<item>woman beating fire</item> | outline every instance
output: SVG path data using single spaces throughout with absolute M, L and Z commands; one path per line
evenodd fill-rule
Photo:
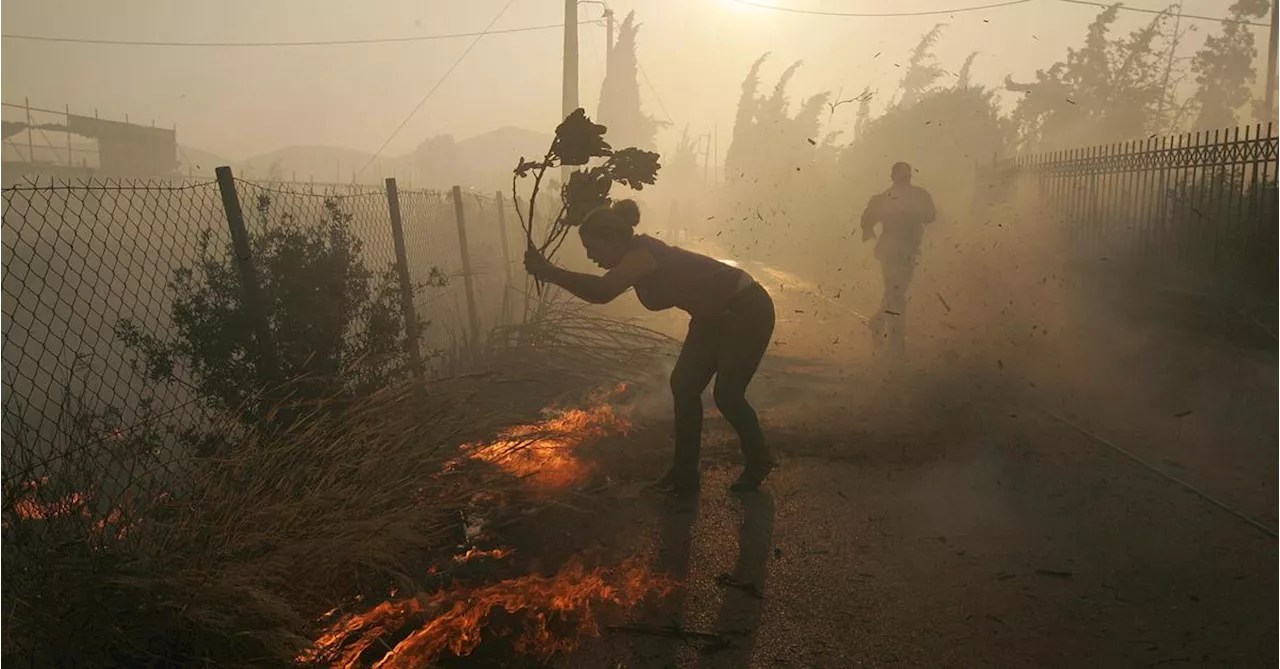
M 696 492 L 700 486 L 699 464 L 703 413 L 701 394 L 715 375 L 714 398 L 717 408 L 738 433 L 746 467 L 730 489 L 735 492 L 755 491 L 774 467 L 755 412 L 744 395 L 770 342 L 775 322 L 774 306 L 768 293 L 747 272 L 716 260 L 634 232 L 641 215 L 634 200 L 622 200 L 594 210 L 585 217 L 578 230 L 588 258 L 607 272 L 602 276 L 574 272 L 555 266 L 534 248 L 526 252 L 525 269 L 536 279 L 557 285 L 585 301 L 598 304 L 608 303 L 632 287 L 644 308 L 655 311 L 676 307 L 691 315 L 689 329 L 670 380 L 674 401 L 675 437 L 674 463 L 657 485 L 683 495 Z

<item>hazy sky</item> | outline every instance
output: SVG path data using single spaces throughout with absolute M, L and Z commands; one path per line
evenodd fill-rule
M 291 144 L 325 144 L 376 151 L 474 38 L 386 44 L 280 48 L 190 48 L 84 45 L 5 39 L 1 53 L 3 101 L 58 108 L 69 104 L 73 112 L 177 126 L 180 141 L 236 160 Z M 973 69 L 975 82 L 997 85 L 1007 73 L 1025 79 L 1077 46 L 1098 8 L 1052 0 L 1035 0 L 1011 7 L 927 17 L 851 18 L 795 14 L 749 7 L 730 0 L 610 0 L 619 18 L 634 8 L 641 23 L 638 55 L 652 85 L 640 82 L 647 111 L 698 131 L 718 129 L 723 156 L 741 82 L 751 62 L 766 50 L 773 54 L 763 76 L 768 87 L 788 62 L 804 60 L 791 89 L 794 98 L 825 90 L 855 93 L 867 84 L 891 95 L 902 72 L 898 67 L 921 34 L 940 21 L 949 25 L 935 51 L 944 66 L 954 71 L 970 50 L 982 51 Z M 217 3 L 163 0 L 3 0 L 2 28 L 8 34 L 151 41 L 287 41 L 377 38 L 481 31 L 509 0 L 221 0 Z M 510 124 L 549 132 L 558 120 L 561 96 L 562 35 L 558 29 L 485 36 L 388 146 L 387 154 L 405 153 L 426 137 L 447 132 L 462 138 Z M 993 0 L 759 0 L 764 4 L 825 11 L 893 12 L 938 10 L 988 4 Z M 581 103 L 593 114 L 604 69 L 604 26 L 581 25 Z M 494 29 L 559 24 L 564 16 L 562 0 L 513 0 Z M 1222 16 L 1230 0 L 1184 0 L 1185 12 Z M 1179 55 L 1190 56 L 1216 24 L 1201 22 Z M 1119 26 L 1127 31 L 1150 19 L 1149 15 L 1123 11 Z M 840 109 L 831 123 L 839 130 L 852 122 L 853 104 Z M 582 19 L 600 17 L 600 4 L 581 4 Z M 1129 6 L 1158 9 L 1166 5 L 1158 0 L 1135 0 Z M 1257 45 L 1264 50 L 1268 31 L 1256 29 Z

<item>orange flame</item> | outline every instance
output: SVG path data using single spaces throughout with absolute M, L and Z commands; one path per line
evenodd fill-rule
M 485 444 L 466 444 L 462 449 L 470 451 L 470 457 L 492 463 L 513 475 L 531 478 L 543 487 L 554 488 L 568 487 L 582 480 L 587 472 L 587 466 L 574 455 L 574 449 L 589 440 L 603 437 L 613 433 L 628 433 L 632 424 L 605 402 L 583 409 L 565 410 L 542 422 L 516 426 L 500 432 L 497 439 Z
M 138 520 L 129 520 L 125 511 L 132 499 L 132 493 L 128 490 L 123 495 L 120 506 L 112 507 L 106 515 L 95 519 L 90 504 L 94 496 L 94 491 L 73 491 L 51 502 L 41 502 L 36 499 L 40 488 L 49 484 L 47 476 L 21 483 L 24 495 L 13 503 L 13 510 L 22 521 L 49 520 L 54 518 L 76 516 L 92 521 L 89 525 L 89 540 L 100 541 L 108 538 L 123 539 L 133 525 L 137 524 Z
M 13 508 L 23 520 L 46 520 L 54 517 L 76 515 L 89 516 L 87 505 L 89 500 L 88 496 L 80 492 L 72 492 L 58 500 L 42 504 L 34 499 L 26 498 L 16 501 Z
M 461 658 L 477 649 L 486 631 L 496 636 L 504 631 L 492 626 L 494 614 L 502 612 L 519 618 L 516 628 L 505 634 L 513 635 L 515 651 L 547 660 L 557 653 L 574 650 L 584 636 L 599 636 L 599 615 L 608 612 L 624 616 L 650 596 L 662 597 L 674 590 L 675 582 L 629 561 L 616 570 L 588 569 L 573 561 L 553 576 L 528 575 L 478 587 L 466 587 L 382 603 L 366 613 L 346 616 L 333 624 L 298 661 L 308 663 L 329 663 L 332 667 L 353 668 L 361 666 L 362 656 L 377 643 L 410 625 L 419 625 L 371 666 L 377 669 L 426 666 L 447 651 Z
M 460 564 L 465 563 L 475 559 L 488 557 L 494 559 L 502 559 L 514 553 L 514 549 L 508 549 L 498 548 L 487 550 L 483 550 L 471 547 L 464 553 L 453 556 L 453 562 Z

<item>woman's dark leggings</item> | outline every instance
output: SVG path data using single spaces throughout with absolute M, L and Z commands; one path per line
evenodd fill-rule
M 703 412 L 701 395 L 714 375 L 715 381 L 713 395 L 717 408 L 738 434 L 746 467 L 750 470 L 766 469 L 773 464 L 756 414 L 744 396 L 770 342 L 775 322 L 774 306 L 767 292 L 756 283 L 737 294 L 725 312 L 713 318 L 693 319 L 671 378 L 675 418 L 675 454 L 673 473 L 679 476 L 697 476 L 699 465 Z

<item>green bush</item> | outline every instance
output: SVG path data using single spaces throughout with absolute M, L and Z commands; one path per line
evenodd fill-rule
M 272 330 L 281 379 L 289 379 L 292 397 L 304 404 L 337 394 L 360 396 L 405 376 L 408 371 L 398 280 L 393 263 L 375 273 L 362 259 L 363 244 L 350 229 L 352 217 L 335 198 L 326 199 L 321 220 L 305 223 L 286 211 L 273 216 L 273 203 L 264 194 L 257 203 L 258 213 L 271 224 L 251 232 L 251 247 L 259 278 L 263 303 Z M 241 281 L 230 247 L 218 248 L 212 229 L 202 234 L 195 264 L 175 271 L 169 285 L 174 297 L 170 311 L 174 337 L 163 338 L 126 319 L 117 324 L 116 335 L 141 356 L 150 380 L 161 382 L 190 382 L 209 409 L 233 412 L 252 405 L 261 386 L 252 324 L 242 299 Z
M 5 397 L 6 447 L 0 544 L 5 558 L 3 659 L 17 666 L 283 666 L 308 644 L 318 615 L 370 582 L 412 587 L 415 568 L 458 542 L 458 511 L 477 483 L 444 484 L 439 478 L 458 430 L 456 403 L 444 396 L 426 397 L 410 383 L 399 282 L 393 267 L 371 269 L 339 199 L 326 199 L 318 219 L 306 220 L 262 195 L 250 241 L 284 384 L 271 399 L 287 398 L 294 420 L 267 428 L 257 422 L 263 389 L 255 360 L 257 350 L 232 253 L 210 229 L 202 233 L 195 262 L 172 273 L 170 328 L 162 333 L 129 320 L 117 322 L 116 332 L 152 382 L 186 387 L 203 407 L 202 417 L 179 419 L 148 399 L 129 411 L 78 404 L 67 386 L 55 439 L 30 434 L 17 403 Z M 442 283 L 438 269 L 429 280 Z

